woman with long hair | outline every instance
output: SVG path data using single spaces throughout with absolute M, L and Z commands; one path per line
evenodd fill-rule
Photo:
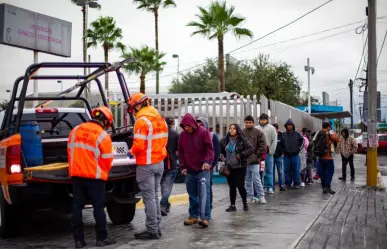
M 222 155 L 226 158 L 226 166 L 230 168 L 230 173 L 227 177 L 227 181 L 230 189 L 230 200 L 231 204 L 229 208 L 226 209 L 226 212 L 233 212 L 237 211 L 235 204 L 236 198 L 236 190 L 238 189 L 241 197 L 243 201 L 243 207 L 244 211 L 248 211 L 247 198 L 247 193 L 245 187 L 245 181 L 247 165 L 247 159 L 254 151 L 253 147 L 247 139 L 239 125 L 235 124 L 231 124 L 229 127 L 229 130 L 226 136 L 220 140 L 221 147 L 221 151 Z

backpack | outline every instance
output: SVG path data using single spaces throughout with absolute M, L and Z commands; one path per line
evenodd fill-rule
M 326 141 L 326 137 L 324 132 L 323 131 L 319 131 L 313 145 L 313 152 L 315 156 L 321 157 L 328 153 L 329 151 L 328 145 L 327 145 Z

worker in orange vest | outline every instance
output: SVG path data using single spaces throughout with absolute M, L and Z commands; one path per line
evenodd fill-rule
M 128 111 L 136 115 L 136 120 L 133 131 L 134 135 L 133 145 L 129 153 L 135 156 L 137 165 L 136 178 L 139 187 L 142 194 L 142 198 L 145 206 L 146 222 L 146 230 L 142 232 L 134 234 L 135 238 L 144 240 L 157 239 L 161 236 L 160 224 L 161 218 L 160 204 L 158 198 L 158 192 L 160 188 L 160 183 L 164 168 L 164 159 L 167 154 L 168 126 L 163 118 L 154 107 L 150 105 L 149 97 L 141 93 L 136 93 L 129 98 L 129 107 Z
M 115 244 L 115 241 L 108 238 L 106 215 L 104 210 L 105 204 L 105 182 L 108 178 L 108 174 L 112 166 L 113 157 L 112 150 L 112 141 L 110 135 L 105 131 L 111 127 L 113 120 L 113 115 L 107 107 L 104 106 L 94 109 L 91 114 L 93 120 L 76 126 L 71 132 L 68 139 L 68 151 L 69 174 L 72 178 L 73 182 L 73 202 L 72 225 L 76 248 L 82 248 L 86 246 L 84 238 L 84 232 L 82 216 L 82 210 L 84 209 L 86 196 L 90 199 L 94 209 L 94 216 L 96 223 L 96 237 L 97 239 L 96 246 L 99 247 Z

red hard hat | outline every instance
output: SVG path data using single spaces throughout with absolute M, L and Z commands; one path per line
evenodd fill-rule
M 107 128 L 110 128 L 113 122 L 113 115 L 109 108 L 105 106 L 100 106 L 102 107 L 98 107 L 92 110 L 91 116 L 94 118 L 100 116 L 102 114 L 107 122 Z
M 128 111 L 132 113 L 134 111 L 134 107 L 137 105 L 141 104 L 147 101 L 149 101 L 149 97 L 140 92 L 138 93 L 136 93 L 131 96 L 130 97 L 128 101 Z

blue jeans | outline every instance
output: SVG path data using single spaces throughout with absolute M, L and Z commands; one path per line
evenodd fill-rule
M 279 186 L 282 186 L 283 184 L 283 160 L 281 155 L 280 157 L 274 158 L 274 162 L 273 177 L 273 183 L 275 183 L 275 168 L 277 168 L 278 178 L 279 176 L 278 183 L 279 181 Z
M 252 198 L 254 197 L 254 193 L 253 188 L 257 194 L 258 197 L 263 196 L 264 196 L 264 191 L 261 180 L 260 175 L 260 166 L 257 164 L 250 164 L 247 166 L 247 170 L 245 182 L 245 186 L 247 193 L 247 198 Z
M 265 161 L 265 168 L 264 183 L 264 187 L 267 188 L 273 188 L 273 183 L 274 163 L 274 159 L 272 155 L 267 154 Z
M 185 180 L 188 196 L 189 194 L 189 213 L 190 217 L 199 218 L 210 220 L 211 218 L 210 194 L 210 171 L 204 171 L 202 172 L 194 173 L 190 172 L 185 176 Z
M 163 175 L 161 179 L 161 198 L 160 205 L 164 206 L 168 208 L 170 207 L 169 198 L 171 194 L 174 182 L 174 180 L 176 176 L 176 170 L 168 170 L 164 169 Z
M 294 186 L 300 185 L 300 156 L 298 155 L 289 156 L 285 155 L 284 158 L 284 167 L 285 179 L 285 183 L 288 187 L 291 186 L 292 182 L 294 183 Z
M 318 173 L 320 178 L 321 178 L 321 184 L 323 188 L 330 187 L 331 185 L 332 178 L 334 173 L 334 163 L 333 159 L 319 159 Z

